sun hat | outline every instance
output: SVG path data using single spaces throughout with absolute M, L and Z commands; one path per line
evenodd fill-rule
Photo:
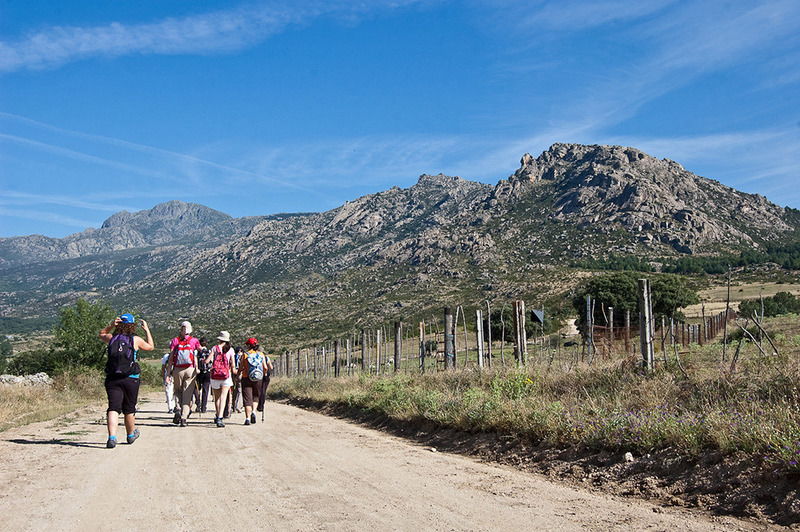
M 120 323 L 127 324 L 131 324 L 135 323 L 135 319 L 133 315 L 129 313 L 125 313 L 120 316 Z
M 230 342 L 230 335 L 228 331 L 220 331 L 220 335 L 216 338 L 219 340 L 223 342 Z
M 184 321 L 182 322 L 181 322 L 180 326 L 185 329 L 186 334 L 189 334 L 193 331 L 191 323 L 188 321 Z
M 251 337 L 247 339 L 245 343 L 248 345 L 253 346 L 258 345 L 258 341 L 255 337 Z

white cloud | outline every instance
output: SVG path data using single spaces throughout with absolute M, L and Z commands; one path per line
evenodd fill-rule
M 180 18 L 168 18 L 151 23 L 128 25 L 117 22 L 91 27 L 69 26 L 53 26 L 28 35 L 14 42 L 0 42 L 0 73 L 23 69 L 52 68 L 68 62 L 94 56 L 114 57 L 133 54 L 197 54 L 237 50 L 257 43 L 294 25 L 302 24 L 324 15 L 342 17 L 352 20 L 379 9 L 391 9 L 422 2 L 426 0 L 373 0 L 367 3 L 332 0 L 327 2 L 319 1 L 280 3 L 274 2 L 255 4 Z
M 0 216 L 23 219 L 33 220 L 39 222 L 43 221 L 65 226 L 85 228 L 92 227 L 93 221 L 84 220 L 62 215 L 56 213 L 27 210 L 8 209 L 0 207 Z

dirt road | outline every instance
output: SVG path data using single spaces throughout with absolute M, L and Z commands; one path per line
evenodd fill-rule
M 122 443 L 112 450 L 105 449 L 104 407 L 89 407 L 59 420 L 25 426 L 0 434 L 0 510 L 4 530 L 240 530 L 244 529 L 287 530 L 603 530 L 755 530 L 754 525 L 728 518 L 717 518 L 676 509 L 662 509 L 645 502 L 615 498 L 554 483 L 542 477 L 431 450 L 373 430 L 286 405 L 269 403 L 266 423 L 243 427 L 241 413 L 223 429 L 214 428 L 208 414 L 185 429 L 172 425 L 161 399 L 155 395 L 142 399 L 138 419 L 142 436 L 133 446 Z

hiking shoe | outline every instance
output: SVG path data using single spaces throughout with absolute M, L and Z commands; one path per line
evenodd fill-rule
M 250 419 L 245 419 L 244 424 L 245 425 L 249 425 L 251 424 Z
M 180 419 L 179 424 L 180 427 L 186 427 L 187 425 L 187 420 L 185 419 Z
M 178 424 L 181 420 L 181 415 L 180 411 L 175 411 L 172 422 L 174 424 Z
M 134 443 L 134 442 L 140 435 L 140 431 L 136 428 L 133 433 L 128 435 L 127 438 L 127 443 L 130 444 Z
M 116 438 L 113 438 L 109 437 L 109 438 L 107 441 L 106 447 L 109 449 L 111 449 L 115 447 L 117 442 L 116 443 Z
M 253 412 L 252 414 L 251 412 L 250 419 L 251 424 L 256 424 L 256 416 Z

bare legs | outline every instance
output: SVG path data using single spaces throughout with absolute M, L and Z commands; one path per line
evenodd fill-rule
M 119 419 L 119 414 L 115 411 L 109 411 L 107 414 L 107 426 L 109 437 L 116 436 L 116 432 Z M 124 414 L 124 422 L 126 429 L 126 435 L 134 433 L 135 427 L 135 413 Z

